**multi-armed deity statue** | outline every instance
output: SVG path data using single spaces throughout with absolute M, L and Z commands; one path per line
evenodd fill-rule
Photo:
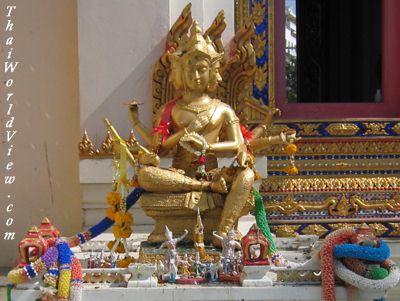
M 217 229 L 208 229 L 206 235 L 209 240 L 213 230 L 217 230 L 220 235 L 225 236 L 235 225 L 239 217 L 248 212 L 251 207 L 246 208 L 246 203 L 251 202 L 251 192 L 256 175 L 253 148 L 260 149 L 270 144 L 292 142 L 296 139 L 293 131 L 274 136 L 263 137 L 264 123 L 251 132 L 241 125 L 233 108 L 223 101 L 214 97 L 218 84 L 222 79 L 220 73 L 221 61 L 226 59 L 224 53 L 217 51 L 216 45 L 207 34 L 204 34 L 195 20 L 190 28 L 190 35 L 182 35 L 176 49 L 170 49 L 171 72 L 169 79 L 174 85 L 176 97 L 160 107 L 157 113 L 153 132 L 147 131 L 139 119 L 136 102 L 130 106 L 130 119 L 133 127 L 150 146 L 152 155 L 173 153 L 172 168 L 161 168 L 152 164 L 141 164 L 137 172 L 137 179 L 140 185 L 145 191 L 165 195 L 162 199 L 167 211 L 173 215 L 172 210 L 178 194 L 186 194 L 194 192 L 208 193 L 214 201 L 219 198 L 223 203 L 222 213 L 215 217 L 214 224 L 218 222 Z M 218 168 L 217 157 L 226 155 L 234 157 L 233 163 L 229 167 Z M 171 220 L 176 225 L 181 223 L 181 229 L 167 224 L 175 230 L 194 229 L 187 225 L 183 216 L 181 220 Z M 149 160 L 149 155 L 139 151 L 139 163 L 153 162 L 158 160 Z M 154 242 L 162 240 L 162 236 L 154 235 L 150 241 Z M 196 221 L 195 215 L 198 206 L 193 205 L 193 225 Z M 159 223 L 169 223 L 163 217 Z M 208 205 L 208 210 L 219 205 Z M 161 230 L 164 225 L 155 225 Z

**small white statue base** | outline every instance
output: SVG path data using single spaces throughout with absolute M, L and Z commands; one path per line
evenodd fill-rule
M 273 282 L 277 280 L 277 274 L 269 271 L 271 267 L 267 265 L 262 265 L 258 266 L 244 266 L 242 272 L 240 276 L 240 282 L 242 286 L 247 287 L 255 287 L 268 286 L 272 286 Z
M 158 282 L 156 277 L 153 276 L 156 270 L 156 266 L 151 264 L 132 264 L 128 266 L 128 268 L 132 275 L 127 284 L 127 287 L 156 287 Z

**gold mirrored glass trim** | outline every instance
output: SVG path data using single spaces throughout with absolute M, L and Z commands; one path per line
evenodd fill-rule
M 378 176 L 374 175 L 368 176 L 358 176 L 350 177 L 338 175 L 334 177 L 328 177 L 324 176 L 320 177 L 312 177 L 302 176 L 298 177 L 286 176 L 271 176 L 263 180 L 260 190 L 262 192 L 267 192 L 271 194 L 276 193 L 288 193 L 297 192 L 301 193 L 310 192 L 321 192 L 370 191 L 395 191 L 400 190 L 400 177 L 394 176 Z

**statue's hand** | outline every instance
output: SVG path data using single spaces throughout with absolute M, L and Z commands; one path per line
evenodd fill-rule
M 203 150 L 204 145 L 204 142 L 197 138 L 193 136 L 189 136 L 186 141 L 196 150 L 199 151 Z
M 139 103 L 134 99 L 130 102 L 129 107 L 129 118 L 132 124 L 132 125 L 136 125 L 140 121 L 138 115 L 138 105 Z
M 302 138 L 298 137 L 296 137 L 296 131 L 294 130 L 287 130 L 289 131 L 281 132 L 280 136 L 281 138 L 283 143 L 294 143 Z
M 200 115 L 189 124 L 186 129 L 189 133 L 192 132 L 197 132 L 201 130 L 208 124 L 209 120 L 208 116 L 204 115 Z
M 263 123 L 261 124 L 267 125 L 267 126 L 271 125 L 274 117 L 279 117 L 281 115 L 281 111 L 277 108 L 272 108 L 274 109 L 269 110 Z

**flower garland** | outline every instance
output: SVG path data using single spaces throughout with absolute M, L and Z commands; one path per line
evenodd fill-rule
M 362 290 L 371 290 L 385 291 L 395 286 L 399 283 L 400 279 L 400 269 L 396 264 L 392 263 L 389 268 L 389 275 L 385 278 L 380 280 L 370 279 L 365 278 L 350 270 L 339 260 L 334 260 L 334 270 L 337 276 L 347 283 L 356 287 Z
M 299 173 L 298 169 L 295 165 L 295 160 L 294 155 L 297 153 L 298 149 L 296 145 L 292 142 L 288 142 L 285 147 L 285 151 L 289 157 L 289 161 L 290 161 L 289 165 L 286 167 L 282 170 L 290 175 L 296 175 Z M 281 135 L 284 135 L 282 132 Z
M 27 265 L 22 268 L 12 269 L 8 274 L 8 281 L 13 284 L 17 284 L 21 283 L 26 282 L 34 278 L 39 274 L 46 268 L 49 269 L 57 260 L 59 254 L 56 247 L 52 247 L 47 250 L 47 252 L 38 259 L 32 263 Z
M 206 159 L 205 155 L 207 150 L 209 147 L 209 145 L 204 137 L 194 132 L 190 132 L 192 133 L 187 133 L 179 140 L 179 144 L 185 149 L 189 152 L 197 156 L 198 158 L 194 163 L 198 164 L 197 170 L 197 174 L 198 174 L 200 178 L 205 179 L 207 178 L 206 170 L 205 169 Z M 202 147 L 201 151 L 194 149 L 190 144 L 193 138 L 198 140 L 202 143 Z
M 343 228 L 345 229 L 340 229 L 333 232 L 326 237 L 323 242 L 320 254 L 321 262 L 322 278 L 323 296 L 325 301 L 336 301 L 334 286 L 335 286 L 334 271 L 334 267 L 333 250 L 337 244 L 341 244 L 347 242 L 350 237 L 354 235 L 354 230 L 347 228 Z
M 68 301 L 70 292 L 71 272 L 71 259 L 73 255 L 66 241 L 61 241 L 58 243 L 59 259 L 59 271 L 60 269 L 58 285 L 57 300 L 60 301 Z
M 379 247 L 372 247 L 364 246 L 353 244 L 344 244 L 336 246 L 333 253 L 334 257 L 338 259 L 342 258 L 349 257 L 365 260 L 374 261 L 384 261 L 390 257 L 390 250 L 388 246 L 385 241 L 381 240 Z
M 72 258 L 71 267 L 71 279 L 70 296 L 69 301 L 81 301 L 82 299 L 82 288 L 83 290 L 82 284 L 83 280 L 82 279 L 82 271 L 80 261 L 75 257 Z

